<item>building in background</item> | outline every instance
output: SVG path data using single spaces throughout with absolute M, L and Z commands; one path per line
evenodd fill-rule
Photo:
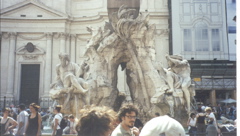
M 216 105 L 217 102 L 223 99 L 230 98 L 236 99 L 236 46 L 235 42 L 236 36 L 236 25 L 233 19 L 236 14 L 236 0 L 171 0 L 171 33 L 170 37 L 171 41 L 170 50 L 173 54 L 181 54 L 185 59 L 189 60 L 192 71 L 191 76 L 196 88 L 196 100 L 205 104 L 209 104 Z
M 103 27 L 106 21 L 108 21 L 107 0 L 1 0 L 0 8 L 1 32 L 0 45 L 1 49 L 0 56 L 0 73 L 1 79 L 0 90 L 0 100 L 1 108 L 3 105 L 3 97 L 6 96 L 6 103 L 7 105 L 23 103 L 28 104 L 34 102 L 39 103 L 43 108 L 47 108 L 52 102 L 49 98 L 49 92 L 50 84 L 54 82 L 56 77 L 55 66 L 59 63 L 58 54 L 61 52 L 69 53 L 71 57 L 71 61 L 81 64 L 83 60 L 83 53 L 85 50 L 85 46 L 91 35 L 86 29 L 87 26 L 98 27 Z M 167 0 L 146 0 L 141 1 L 140 12 L 145 12 L 146 9 L 150 14 L 150 23 L 156 24 L 156 39 L 155 43 L 157 51 L 156 57 L 159 61 L 163 61 L 162 52 L 168 52 L 169 41 L 168 34 L 168 21 L 169 17 Z M 119 90 L 128 94 L 129 95 L 125 82 L 124 70 L 123 72 L 119 70 L 119 85 Z

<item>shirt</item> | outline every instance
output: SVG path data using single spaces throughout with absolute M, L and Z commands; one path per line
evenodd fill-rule
M 195 127 L 196 125 L 196 118 L 192 119 L 191 117 L 190 120 L 189 125 Z
M 17 119 L 18 124 L 17 127 L 17 131 L 20 123 L 21 121 L 23 124 L 22 128 L 19 130 L 20 134 L 20 135 L 24 135 L 22 134 L 25 133 L 28 120 L 28 118 L 29 114 L 25 111 L 21 111 L 18 116 Z
M 58 119 L 57 129 L 62 129 L 60 127 L 60 123 L 63 117 L 61 113 L 58 113 L 54 116 L 53 123 L 55 127 L 55 119 Z
M 213 124 L 216 128 L 217 130 L 217 125 L 215 116 L 213 112 L 212 111 L 209 115 L 209 118 L 213 118 Z
M 14 119 L 10 117 L 8 117 L 6 118 L 1 118 L 1 122 L 0 123 L 3 124 L 5 124 L 6 122 L 5 129 L 5 130 L 10 126 L 10 122 L 12 125 L 14 123 Z M 10 134 L 10 133 L 8 130 L 4 135 Z M 8 122 L 6 124 L 7 119 L 8 119 Z
M 134 132 L 130 132 L 130 133 L 127 131 L 122 127 L 121 122 L 114 130 L 111 135 L 112 136 L 136 136 L 132 133 Z

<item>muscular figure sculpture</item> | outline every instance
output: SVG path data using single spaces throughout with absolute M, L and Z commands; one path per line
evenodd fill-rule
M 64 89 L 69 90 L 67 89 L 73 87 L 77 88 L 73 90 L 78 90 L 78 92 L 73 92 L 76 93 L 84 93 L 88 91 L 82 87 L 83 81 L 84 80 L 80 78 L 81 73 L 81 69 L 76 63 L 70 62 L 69 55 L 65 53 L 61 53 L 60 55 L 59 53 L 59 58 L 61 62 L 61 63 L 57 65 L 56 69 L 57 73 L 57 82 L 63 85 Z M 68 89 L 71 90 L 73 89 Z
M 183 91 L 185 99 L 187 103 L 187 108 L 188 114 L 190 111 L 190 94 L 189 87 L 191 84 L 191 80 L 190 75 L 191 71 L 190 66 L 187 60 L 183 59 L 182 60 L 182 56 L 174 55 L 169 56 L 167 53 L 166 58 L 168 62 L 169 68 L 170 66 L 169 72 L 167 72 L 167 81 L 170 88 L 170 90 L 168 90 L 168 93 L 172 93 L 174 90 L 174 78 L 170 75 L 172 75 L 170 71 L 171 71 L 179 76 L 181 81 L 181 87 Z

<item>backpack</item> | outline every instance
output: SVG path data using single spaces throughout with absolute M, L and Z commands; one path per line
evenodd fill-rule
M 60 125 L 59 125 L 62 130 L 67 126 L 68 122 L 68 120 L 60 116 L 62 119 L 60 123 Z
M 6 133 L 6 131 L 5 127 L 9 119 L 9 117 L 6 122 L 3 124 L 0 123 L 0 131 L 0 135 L 2 135 Z M 1 122 L 2 118 L 0 118 L 0 122 Z

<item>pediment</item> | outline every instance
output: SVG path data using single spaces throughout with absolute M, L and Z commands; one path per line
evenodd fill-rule
M 33 43 L 27 43 L 26 45 L 21 47 L 16 50 L 16 54 L 19 55 L 41 55 L 45 54 L 45 51 L 41 48 L 37 46 L 32 44 Z
M 3 17 L 10 18 L 25 18 L 30 19 L 28 18 L 35 19 L 41 19 L 48 18 L 46 19 L 57 18 L 66 18 L 67 16 L 66 14 L 56 11 L 42 4 L 38 3 L 34 1 L 27 1 L 23 2 L 1 10 L 1 18 L 5 18 Z

